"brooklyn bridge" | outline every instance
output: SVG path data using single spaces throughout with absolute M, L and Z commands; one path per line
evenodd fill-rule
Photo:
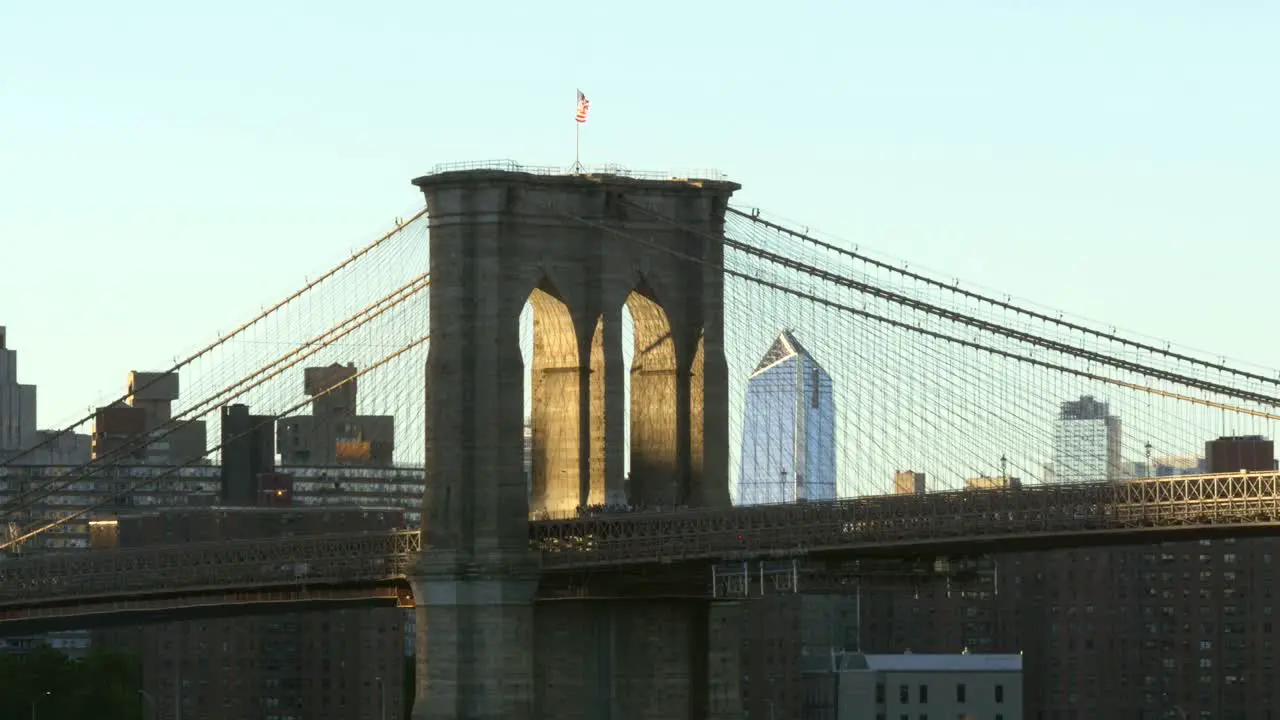
M 270 427 L 306 407 L 280 376 L 303 361 L 358 359 L 362 369 L 319 391 L 328 394 L 356 381 L 384 388 L 377 401 L 391 414 L 418 418 L 404 458 L 425 468 L 420 527 L 133 548 L 26 553 L 67 528 L 112 516 L 133 495 L 172 481 L 200 463 L 130 471 L 124 448 L 10 491 L 0 566 L 0 633 L 351 604 L 416 608 L 417 718 L 621 717 L 736 718 L 742 715 L 736 620 L 743 603 L 770 591 L 838 591 L 877 573 L 932 574 L 954 561 L 1001 552 L 1273 534 L 1280 511 L 1275 467 L 1163 476 L 1152 471 L 1151 455 L 1201 444 L 1224 431 L 1273 436 L 1279 379 L 1101 325 L 1085 324 L 840 245 L 730 202 L 738 186 L 714 172 L 700 178 L 633 173 L 617 167 L 578 172 L 495 163 L 443 167 L 413 181 L 426 196 L 426 208 L 253 320 L 172 368 L 197 378 L 170 431 L 232 403 L 252 403 L 257 425 Z M 752 467 L 769 467 L 778 448 L 744 450 L 744 379 L 772 337 L 785 329 L 801 337 L 832 374 L 833 496 L 738 504 Z M 1106 396 L 1127 430 L 1099 477 L 1073 477 L 1062 464 L 1048 467 L 1050 424 L 1060 403 L 1077 395 Z M 30 512 L 42 499 L 96 479 L 114 483 L 110 499 L 45 517 Z M 889 493 L 893 474 L 908 467 L 929 469 L 929 491 Z

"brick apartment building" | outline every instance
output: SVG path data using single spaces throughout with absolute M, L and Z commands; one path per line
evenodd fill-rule
M 1269 538 L 1170 543 L 1155 546 L 1077 550 L 998 556 L 996 574 L 981 587 L 951 592 L 937 584 L 910 593 L 875 589 L 862 594 L 862 645 L 867 652 L 1023 652 L 1025 716 L 1039 720 L 1123 720 L 1174 717 L 1226 720 L 1269 720 L 1280 717 L 1280 680 L 1277 675 L 1274 562 L 1280 543 Z
M 148 718 L 194 720 L 381 720 L 404 717 L 404 611 L 393 607 L 343 609 L 188 620 L 94 633 L 94 642 L 136 653 L 142 661 Z M 115 534 L 121 547 L 344 532 L 377 531 L 404 526 L 404 513 L 398 509 L 346 507 L 212 507 L 208 508 L 176 508 L 119 517 Z M 97 547 L 111 546 L 105 539 Z
M 792 595 L 748 601 L 744 629 L 744 706 L 749 719 L 818 718 L 806 706 L 805 685 L 796 668 L 804 655 L 824 653 L 828 644 L 875 653 L 1023 653 L 1024 717 L 1034 720 L 1265 720 L 1280 719 L 1280 675 L 1277 671 L 1279 631 L 1276 570 L 1280 539 L 1250 538 L 995 556 L 995 572 L 962 586 L 941 581 L 910 587 L 867 586 L 857 598 Z

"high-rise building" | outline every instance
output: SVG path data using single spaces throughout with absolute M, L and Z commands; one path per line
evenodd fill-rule
M 261 504 L 260 476 L 275 472 L 275 457 L 274 416 L 251 414 L 248 405 L 234 404 L 221 407 L 222 457 L 221 473 L 222 477 L 221 502 L 234 506 L 249 506 Z
M 98 408 L 95 413 L 92 440 L 92 454 L 95 459 L 126 463 L 152 465 L 186 465 L 203 461 L 207 446 L 207 432 L 204 420 L 174 420 L 171 404 L 179 397 L 179 375 L 173 372 L 160 373 L 132 371 L 127 380 L 127 396 L 125 401 Z
M 743 717 L 752 719 L 821 717 L 806 713 L 809 702 L 803 672 L 811 657 L 830 657 L 832 653 L 859 647 L 858 596 L 802 592 L 760 595 L 742 603 L 740 639 L 741 653 Z
M 1054 428 L 1053 449 L 1054 478 L 1056 482 L 1067 483 L 1107 481 L 1119 479 L 1123 473 L 1121 457 L 1121 431 L 1119 418 L 1109 414 L 1109 405 L 1090 396 L 1082 396 L 1079 400 L 1063 402 Z
M 127 402 L 129 406 L 143 411 L 145 429 L 150 438 L 144 457 L 147 464 L 164 465 L 184 465 L 202 460 L 207 450 L 207 431 L 205 422 L 201 420 L 174 420 L 172 404 L 180 395 L 179 375 L 175 372 L 149 372 L 131 371 L 127 381 Z
M 7 348 L 6 329 L 0 325 L 0 459 L 11 465 L 76 465 L 90 460 L 90 437 L 87 435 L 44 430 L 37 430 L 37 389 L 35 385 L 20 384 L 17 380 L 17 355 L 15 350 Z
M 1206 442 L 1205 454 L 1208 473 L 1233 473 L 1241 471 L 1270 472 L 1276 470 L 1276 465 L 1273 442 L 1261 436 L 1226 436 Z
M 6 329 L 0 325 L 0 458 L 29 446 L 36 439 L 36 386 L 17 383 L 17 352 L 6 347 Z
M 394 450 L 394 416 L 366 416 L 357 414 L 357 371 L 354 365 L 335 364 L 329 366 L 305 368 L 304 391 L 313 398 L 311 416 L 294 416 L 282 419 L 277 424 L 277 450 L 283 465 L 315 466 L 362 465 L 385 467 L 392 465 Z
M 834 392 L 830 376 L 788 330 L 783 330 L 748 380 L 741 447 L 742 461 L 734 492 L 735 504 L 744 505 L 834 499 L 837 493 L 835 436 L 836 426 Z
M 926 474 L 908 470 L 896 472 L 894 476 L 893 494 L 922 494 L 926 492 Z
M 404 717 L 404 612 L 395 607 L 326 609 L 240 617 L 181 620 L 98 633 L 96 642 L 130 651 L 141 659 L 144 687 L 159 716 L 169 718 L 244 718 L 248 720 L 391 718 Z M 405 526 L 404 512 L 396 507 L 301 507 L 169 508 L 120 516 L 117 520 L 97 522 L 102 525 L 116 524 L 117 545 L 123 548 L 345 532 L 378 532 Z
M 869 653 L 1022 653 L 1024 664 L 1024 718 L 1126 720 L 1141 718 L 1280 718 L 1280 691 L 1274 690 L 1277 664 L 1276 581 L 1272 572 L 1280 547 L 1275 538 L 1192 540 L 1128 547 L 1100 547 L 995 555 L 998 571 L 961 590 L 940 581 L 909 588 L 864 589 L 860 606 L 863 649 Z

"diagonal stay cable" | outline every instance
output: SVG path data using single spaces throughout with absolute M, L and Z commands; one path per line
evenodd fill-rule
M 138 491 L 149 485 L 172 476 L 179 471 L 198 464 L 203 455 L 157 475 L 136 480 L 110 498 L 74 511 L 34 529 L 25 532 L 0 544 L 0 552 L 115 502 L 116 497 Z M 206 451 L 205 455 L 221 450 L 228 445 L 246 437 L 309 405 L 315 398 L 322 397 L 374 370 L 383 366 L 412 349 L 429 340 L 430 335 L 423 335 L 366 368 L 338 382 L 312 397 L 307 398 L 274 415 L 269 415 L 247 430 Z
M 650 249 L 667 254 L 682 260 L 707 267 L 730 276 L 808 301 L 921 335 L 1000 357 L 1082 378 L 1203 406 L 1271 420 L 1280 420 L 1280 414 L 1274 414 L 1202 399 L 1136 384 L 1007 351 L 920 327 L 773 282 L 754 277 L 742 272 L 664 246 L 599 222 L 578 216 L 545 204 L 546 209 L 584 225 L 627 241 L 639 243 Z
M 1280 386 L 1280 379 L 1266 376 L 1198 358 L 1112 333 L 1105 332 L 1028 308 L 956 286 L 823 241 L 808 234 L 762 218 L 757 215 L 729 206 L 726 210 L 760 225 L 809 243 L 817 247 L 943 290 L 1030 318 L 1126 346 L 1246 379 Z
M 203 417 L 227 401 L 236 399 L 276 377 L 363 326 L 414 295 L 430 284 L 429 273 L 424 273 L 306 343 L 215 394 L 207 397 L 160 426 L 171 425 L 167 431 L 154 435 L 143 435 L 124 444 L 105 457 L 127 454 L 159 441 L 180 430 L 184 419 L 204 407 L 209 406 L 194 417 Z M 51 480 L 7 503 L 0 511 L 3 517 L 10 517 L 51 494 L 116 466 L 120 463 L 95 463 L 96 458 L 64 476 Z
M 1053 351 L 1169 382 L 1274 407 L 1280 407 L 1280 397 L 1257 393 L 1181 374 L 1074 346 L 945 308 L 819 268 L 728 237 L 711 234 L 701 229 L 681 223 L 634 203 L 626 203 L 631 207 L 652 217 L 665 221 L 673 227 L 714 240 L 734 249 L 770 262 L 849 289 L 980 330 Z
M 126 402 L 131 394 L 136 394 L 163 380 L 166 376 L 178 371 L 209 353 L 278 311 L 328 279 L 337 274 L 400 233 L 428 212 L 424 208 L 396 228 L 360 249 L 312 281 L 308 282 L 285 298 L 268 308 L 252 319 L 242 324 L 229 333 L 174 364 L 171 368 L 119 397 L 110 404 Z M 0 462 L 0 468 L 8 467 L 17 461 L 53 443 L 94 418 L 95 414 L 91 412 L 82 418 L 58 431 L 51 433 L 41 441 Z
M 114 467 L 119 463 L 103 464 L 97 461 L 129 453 L 165 438 L 179 430 L 183 419 L 205 405 L 239 397 L 277 376 L 379 316 L 415 294 L 429 284 L 429 272 L 418 277 L 299 347 L 221 391 L 204 399 L 186 411 L 172 418 L 160 427 L 172 425 L 168 431 L 155 435 L 144 435 L 127 442 L 103 458 L 95 458 L 67 474 L 74 477 L 51 480 L 7 503 L 2 510 L 4 518 L 24 509 L 40 499 L 75 482 L 95 475 L 102 470 Z M 247 387 L 243 386 L 288 359 L 309 349 L 310 351 Z M 214 409 L 210 407 L 196 417 L 203 417 Z M 243 387 L 240 391 L 229 397 L 227 395 Z

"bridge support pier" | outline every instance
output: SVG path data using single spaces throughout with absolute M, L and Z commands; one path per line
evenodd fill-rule
M 489 562 L 461 566 L 451 557 L 425 556 L 412 583 L 416 604 L 416 690 L 412 720 L 521 720 L 530 719 L 535 697 L 533 666 L 534 597 L 537 587 L 537 557 L 491 558 Z
M 640 500 L 651 504 L 728 505 L 727 367 L 723 347 L 723 228 L 725 207 L 737 184 L 720 180 L 646 180 L 617 176 L 551 176 L 517 172 L 477 170 L 438 173 L 413 181 L 425 194 L 430 216 L 430 348 L 426 367 L 425 492 L 422 517 L 423 557 L 411 580 L 419 606 L 417 652 L 419 686 L 416 719 L 521 720 L 536 716 L 535 653 L 571 654 L 555 644 L 555 631 L 540 645 L 533 604 L 540 559 L 529 547 L 530 492 L 523 469 L 524 377 L 519 318 L 527 301 L 534 309 L 534 410 L 534 495 L 539 508 L 567 511 L 588 500 L 615 497 L 622 485 L 622 375 L 620 342 L 621 307 L 628 305 L 636 325 L 637 371 L 656 371 L 633 388 L 632 479 Z M 587 714 L 582 717 L 701 718 L 703 701 L 690 695 L 690 688 L 705 688 L 703 651 L 684 647 L 670 665 L 642 660 L 665 657 L 672 622 L 682 637 L 708 642 L 682 605 L 645 602 L 635 606 L 638 615 L 592 616 L 593 638 L 620 637 L 623 649 L 609 656 L 624 665 L 607 675 L 618 684 L 620 715 Z M 570 717 L 543 696 L 540 708 Z
M 533 717 L 542 720 L 731 720 L 741 719 L 739 616 L 739 604 L 678 599 L 568 600 L 542 602 L 536 605 L 534 682 L 538 689 Z
M 742 688 L 741 626 L 743 608 L 739 602 L 714 601 L 709 604 L 707 628 L 708 645 L 707 652 L 707 720 L 739 720 L 743 719 Z

